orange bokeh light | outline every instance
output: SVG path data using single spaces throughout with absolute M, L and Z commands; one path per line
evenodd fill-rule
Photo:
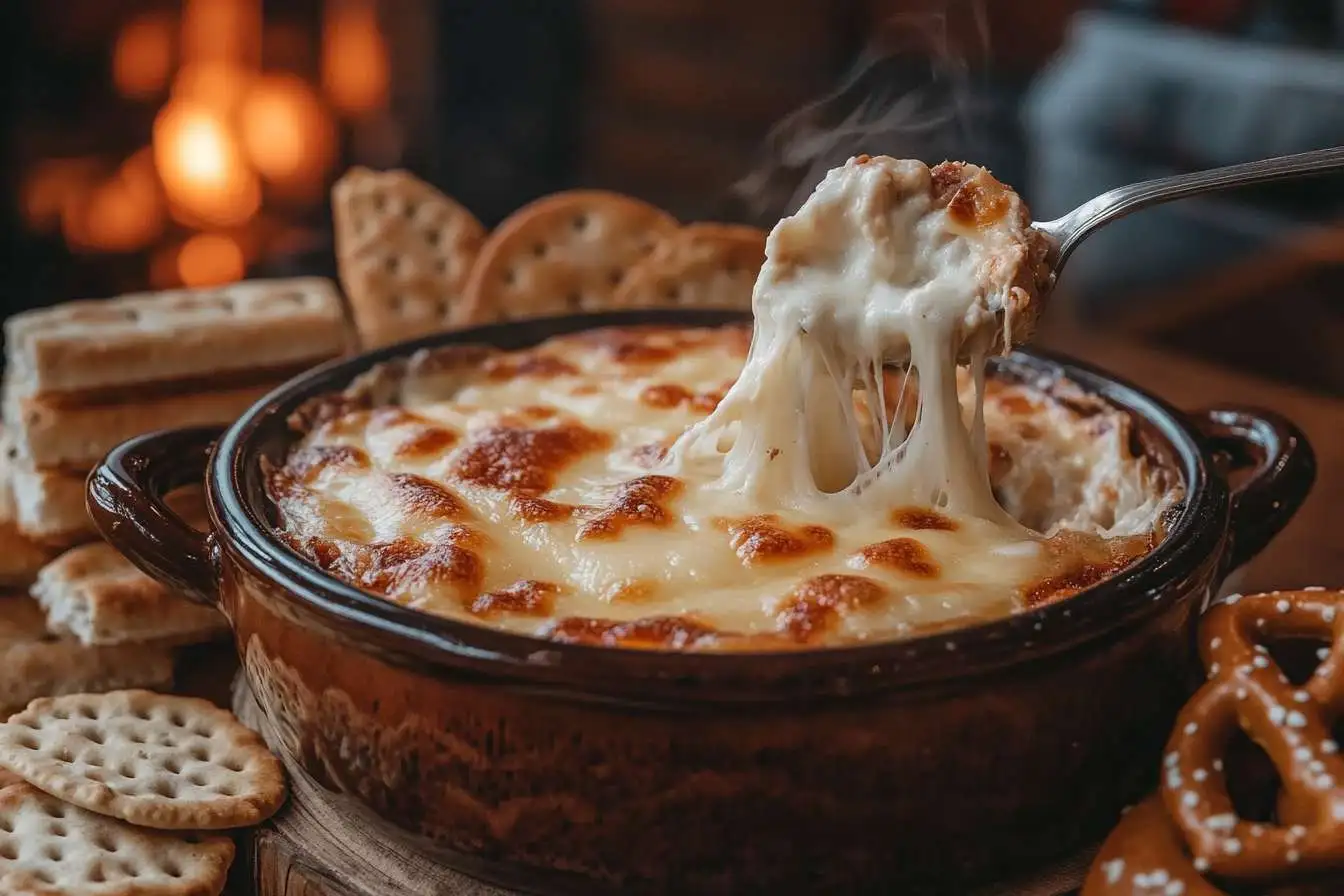
M 257 81 L 244 101 L 240 111 L 242 144 L 253 166 L 267 179 L 275 182 L 319 181 L 334 161 L 336 148 L 336 133 L 330 117 L 317 94 L 305 81 L 293 75 L 270 75 Z
M 112 60 L 112 75 L 114 86 L 121 95 L 133 99 L 148 99 L 166 90 L 172 70 L 175 34 L 175 23 L 169 14 L 151 13 L 137 17 L 126 24 L 119 33 L 114 46 Z
M 246 263 L 244 253 L 238 242 L 230 236 L 222 234 L 200 233 L 191 237 L 179 248 L 176 258 L 177 274 L 180 282 L 188 286 L 206 286 L 232 282 L 240 279 L 245 275 Z
M 344 114 L 357 115 L 381 108 L 387 103 L 389 77 L 388 49 L 378 22 L 374 4 L 368 0 L 327 0 L 324 15 L 322 58 L 322 84 L 334 107 Z
M 211 224 L 226 226 L 242 223 L 256 213 L 260 203 L 260 186 L 223 118 L 207 106 L 175 99 L 161 110 L 154 124 L 154 159 L 168 197 L 175 209 Z
M 53 230 L 60 225 L 64 209 L 87 195 L 98 175 L 101 164 L 94 158 L 56 158 L 39 162 L 25 176 L 20 189 L 20 203 L 25 219 L 33 230 L 39 232 Z
M 262 21 L 261 0 L 186 0 L 183 7 L 181 36 L 182 44 L 182 58 L 185 63 L 220 62 L 254 68 L 260 64 Z

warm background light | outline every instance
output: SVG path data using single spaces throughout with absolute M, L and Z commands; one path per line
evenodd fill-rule
M 168 197 L 175 209 L 208 223 L 225 226 L 244 222 L 256 212 L 260 203 L 260 186 L 255 175 L 247 165 L 226 122 L 209 108 L 175 99 L 161 110 L 154 124 L 154 159 Z
M 389 78 L 388 53 L 372 0 L 327 0 L 324 10 L 322 60 L 322 85 L 333 106 L 343 114 L 355 116 L 381 108 L 387 101 Z
M 208 108 L 222 118 L 232 117 L 240 105 L 255 77 L 254 73 L 232 63 L 212 61 L 185 63 L 172 82 L 172 98 Z
M 96 187 L 83 202 L 74 203 L 67 207 L 63 230 L 68 241 L 75 246 L 101 252 L 130 252 L 146 247 L 162 232 L 164 215 L 153 188 L 139 180 L 127 179 L 117 174 Z
M 268 180 L 276 182 L 320 182 L 333 163 L 336 149 L 336 133 L 331 119 L 316 92 L 299 77 L 291 75 L 270 75 L 257 80 L 243 102 L 240 113 L 242 143 L 252 165 Z
M 25 177 L 20 189 L 20 200 L 25 220 L 34 231 L 42 232 L 56 229 L 61 223 L 63 210 L 90 190 L 99 170 L 99 161 L 91 158 L 54 158 L 37 163 Z
M 159 13 L 141 15 L 127 23 L 119 33 L 113 50 L 112 67 L 113 84 L 121 95 L 133 99 L 148 99 L 165 91 L 172 71 L 176 23 L 171 15 Z
M 182 41 L 182 59 L 184 63 L 219 62 L 255 69 L 260 63 L 262 24 L 262 0 L 187 0 L 183 5 L 181 37 Z
M 234 238 L 223 234 L 201 233 L 190 237 L 178 250 L 176 260 L 179 281 L 188 286 L 205 286 L 235 281 L 243 277 L 245 270 L 245 258 L 242 248 Z

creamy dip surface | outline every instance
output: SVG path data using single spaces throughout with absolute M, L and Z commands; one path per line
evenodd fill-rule
M 772 231 L 754 299 L 755 329 L 632 328 L 562 336 L 520 353 L 451 346 L 377 369 L 342 394 L 319 398 L 295 416 L 303 436 L 284 464 L 266 472 L 285 540 L 320 567 L 360 587 L 421 610 L 562 641 L 664 649 L 780 649 L 894 638 L 991 619 L 1072 595 L 1151 551 L 1180 492 L 1136 447 L 1128 416 L 1064 382 L 1017 383 L 984 377 L 984 361 L 1029 329 L 1049 279 L 1046 252 L 1017 197 L 979 168 L 860 157 L 830 174 L 803 208 Z

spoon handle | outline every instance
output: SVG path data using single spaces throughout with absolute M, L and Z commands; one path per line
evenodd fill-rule
M 1128 214 L 1156 204 L 1222 189 L 1270 181 L 1295 176 L 1344 169 L 1344 147 L 1335 147 L 1190 173 L 1171 176 L 1115 188 L 1092 199 L 1058 219 L 1034 224 L 1035 228 L 1052 237 L 1059 246 L 1055 267 L 1057 271 L 1076 247 L 1097 229 Z

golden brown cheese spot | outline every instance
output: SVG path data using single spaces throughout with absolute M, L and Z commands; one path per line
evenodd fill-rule
M 467 518 L 469 512 L 463 501 L 444 485 L 419 475 L 407 473 L 395 473 L 388 476 L 394 498 L 407 513 L 428 520 L 457 521 Z
M 657 583 L 652 581 L 632 579 L 627 579 L 612 583 L 603 593 L 602 600 L 613 603 L 620 602 L 637 602 L 646 600 L 652 597 L 657 593 L 658 587 Z
M 352 471 L 368 469 L 372 465 L 369 457 L 361 448 L 345 445 L 310 445 L 299 449 L 290 456 L 286 466 L 302 482 L 312 482 L 323 469 L 333 468 Z
M 910 576 L 924 578 L 934 578 L 940 574 L 939 566 L 925 546 L 920 542 L 912 538 L 898 537 L 866 546 L 861 549 L 858 555 L 864 566 L 878 566 L 900 572 Z
M 436 586 L 450 586 L 460 597 L 478 592 L 483 574 L 483 563 L 474 549 L 480 545 L 479 535 L 459 525 L 446 537 L 426 542 L 407 537 L 366 544 L 342 542 L 311 536 L 296 547 L 324 569 L 365 589 L 391 597 L 407 597 Z
M 1105 538 L 1085 533 L 1064 531 L 1044 542 L 1054 572 L 1022 590 L 1022 602 L 1027 609 L 1069 598 L 1114 575 L 1149 552 L 1154 547 L 1154 536 L 1145 535 Z
M 715 410 L 724 397 L 724 392 L 695 392 L 676 384 L 656 384 L 647 387 L 641 392 L 640 400 L 648 406 L 661 409 L 670 409 L 684 406 L 693 410 L 703 411 L 707 414 Z
M 557 473 L 586 453 L 608 447 L 611 436 L 572 422 L 546 428 L 488 427 L 475 434 L 454 463 L 453 474 L 462 480 L 494 489 L 542 492 L 551 487 Z
M 578 368 L 561 358 L 538 352 L 522 352 L 514 354 L 489 358 L 483 365 L 484 374 L 489 380 L 504 381 L 519 377 L 546 379 L 579 374 Z
M 894 525 L 913 530 L 957 531 L 958 525 L 955 521 L 943 514 L 930 508 L 910 507 L 905 507 L 892 510 L 891 520 Z
M 811 578 L 799 584 L 776 608 L 776 628 L 800 642 L 805 642 L 828 630 L 842 613 L 876 604 L 886 596 L 887 591 L 880 583 L 866 577 L 838 574 L 828 574 Z
M 670 476 L 649 475 L 622 483 L 610 501 L 596 515 L 582 524 L 577 533 L 579 540 L 616 538 L 629 526 L 649 526 L 660 527 L 668 525 L 672 519 L 663 502 L 675 496 L 682 488 L 681 481 Z
M 562 589 L 557 584 L 532 580 L 523 580 L 498 590 L 478 595 L 468 609 L 474 615 L 487 617 L 507 613 L 542 617 L 551 615 L 555 597 Z
M 728 524 L 730 544 L 741 561 L 749 566 L 762 562 L 797 558 L 808 554 L 829 551 L 834 545 L 834 535 L 828 528 L 811 524 L 794 527 L 784 523 L 775 515 L 756 515 Z
M 426 460 L 443 456 L 459 439 L 458 434 L 422 416 L 398 407 L 380 408 L 372 414 L 369 423 L 371 433 L 392 429 L 402 430 L 392 453 L 396 458 L 404 460 Z
M 510 512 L 517 518 L 528 523 L 558 522 L 570 519 L 581 509 L 575 505 L 556 502 L 530 494 L 515 494 L 510 501 Z
M 541 405 L 529 405 L 520 409 L 519 413 L 526 418 L 539 422 L 551 419 L 558 415 L 558 411 L 552 407 Z
M 547 634 L 552 640 L 565 643 L 642 648 L 662 648 L 678 650 L 691 648 L 715 641 L 719 633 L 713 626 L 690 617 L 659 616 L 627 621 L 615 621 L 584 617 L 571 617 L 559 620 L 552 626 Z
M 963 162 L 944 162 L 931 169 L 933 191 L 938 203 L 946 203 L 949 219 L 964 227 L 982 228 L 990 226 L 1003 218 L 1010 209 L 1009 192 L 991 176 L 984 172 L 968 173 Z

